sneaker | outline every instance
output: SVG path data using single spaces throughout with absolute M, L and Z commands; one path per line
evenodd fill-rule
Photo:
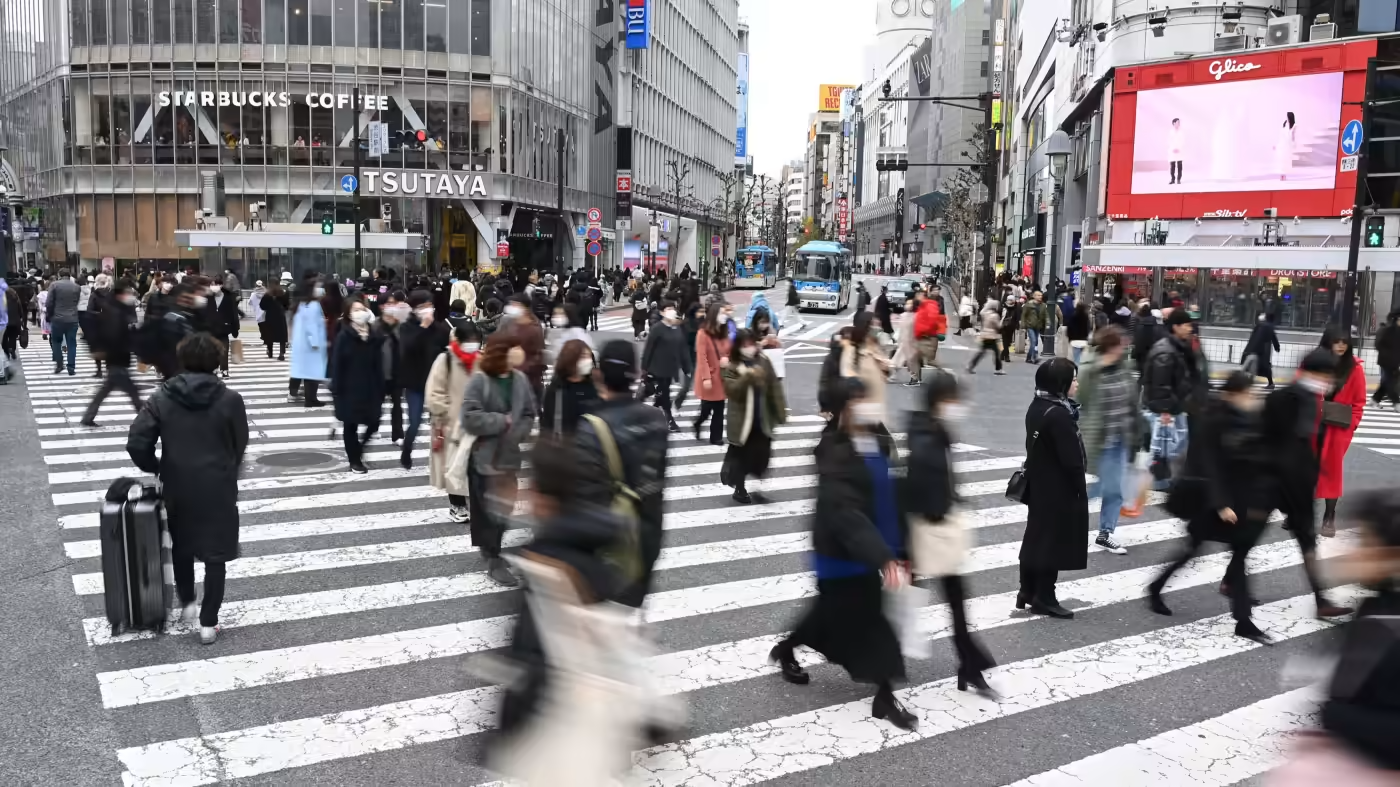
M 197 621 L 198 617 L 199 607 L 197 603 L 192 601 L 182 607 L 180 618 L 180 622 L 187 625 L 192 625 Z
M 299 396 L 290 395 L 286 398 L 286 402 L 290 404 L 302 404 L 304 400 Z
M 489 559 L 487 573 L 489 578 L 496 583 L 505 587 L 517 587 L 519 582 L 502 558 L 498 557 Z
M 368 468 L 360 461 L 349 462 L 349 468 L 352 473 L 359 474 L 368 474 Z
M 921 381 L 916 378 L 910 378 L 905 384 L 904 382 L 905 387 L 918 387 L 921 385 Z
M 468 507 L 464 506 L 451 506 L 449 510 L 449 520 L 456 523 L 465 523 L 469 521 L 470 516 Z
M 1113 538 L 1111 534 L 1101 531 L 1096 539 L 1095 544 L 1105 550 L 1114 554 L 1123 555 L 1127 554 L 1127 550 Z
M 218 627 L 201 627 L 199 633 L 199 638 L 202 645 L 212 645 L 217 639 L 219 631 Z
M 1007 373 L 1003 370 L 996 370 L 995 372 L 994 370 L 994 375 L 1003 376 Z

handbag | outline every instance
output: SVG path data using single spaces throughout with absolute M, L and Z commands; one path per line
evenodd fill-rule
M 945 577 L 959 574 L 968 551 L 971 546 L 971 534 L 959 512 L 951 512 L 940 522 L 931 522 L 921 517 L 910 517 L 910 553 L 915 574 L 922 577 Z
M 23 327 L 19 336 L 19 345 L 21 349 L 28 349 L 29 343 L 29 332 L 27 326 Z
M 431 453 L 441 453 L 445 445 L 445 430 L 440 426 L 432 426 L 431 439 Z
M 1013 472 L 1008 482 L 1005 495 L 1011 501 L 1025 504 L 1025 496 L 1027 492 L 1028 479 L 1027 475 L 1026 462 L 1023 461 L 1021 467 Z M 1039 435 L 1038 430 L 1033 433 L 1027 459 L 1034 447 Z
M 240 364 L 244 363 L 244 352 L 243 343 L 240 338 L 233 338 L 230 342 L 230 355 L 233 364 Z
M 885 590 L 884 612 L 899 641 L 902 655 L 907 658 L 920 660 L 930 658 L 932 654 L 932 641 L 921 625 L 921 610 L 929 604 L 932 592 L 924 588 L 911 584 L 906 584 L 898 588 Z
M 1322 406 L 1322 421 L 1324 425 L 1340 429 L 1350 429 L 1352 425 L 1353 410 L 1351 406 L 1344 403 L 1332 401 L 1323 401 Z

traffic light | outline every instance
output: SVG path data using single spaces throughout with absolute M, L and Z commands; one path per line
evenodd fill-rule
M 1364 246 L 1370 248 L 1376 248 L 1383 247 L 1384 243 L 1385 225 L 1385 220 L 1383 216 L 1371 216 L 1366 219 L 1365 225 Z
M 882 85 L 882 91 L 883 97 L 888 98 L 890 97 L 892 91 L 890 82 L 887 78 Z
M 321 221 L 321 231 L 323 235 L 329 235 L 334 234 L 335 221 L 332 214 L 326 213 L 328 214 L 323 214 Z
M 420 129 L 416 131 L 415 138 L 417 142 L 422 143 L 426 143 L 428 136 L 425 130 Z

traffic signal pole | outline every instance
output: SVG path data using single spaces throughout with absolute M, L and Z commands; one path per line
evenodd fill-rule
M 354 131 L 352 139 L 355 188 L 352 197 L 354 228 L 355 258 L 355 276 L 359 276 L 359 271 L 364 270 L 362 259 L 361 228 L 361 171 L 360 126 L 359 120 L 362 109 L 359 87 L 354 87 L 353 92 L 354 120 Z

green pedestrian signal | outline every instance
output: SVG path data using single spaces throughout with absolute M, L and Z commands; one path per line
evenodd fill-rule
M 1379 248 L 1384 246 L 1385 220 L 1383 216 L 1371 216 L 1366 219 L 1365 225 L 1364 246 L 1370 248 Z
M 334 234 L 335 221 L 333 216 L 329 214 L 325 214 L 321 221 L 321 231 L 323 235 L 329 235 Z

